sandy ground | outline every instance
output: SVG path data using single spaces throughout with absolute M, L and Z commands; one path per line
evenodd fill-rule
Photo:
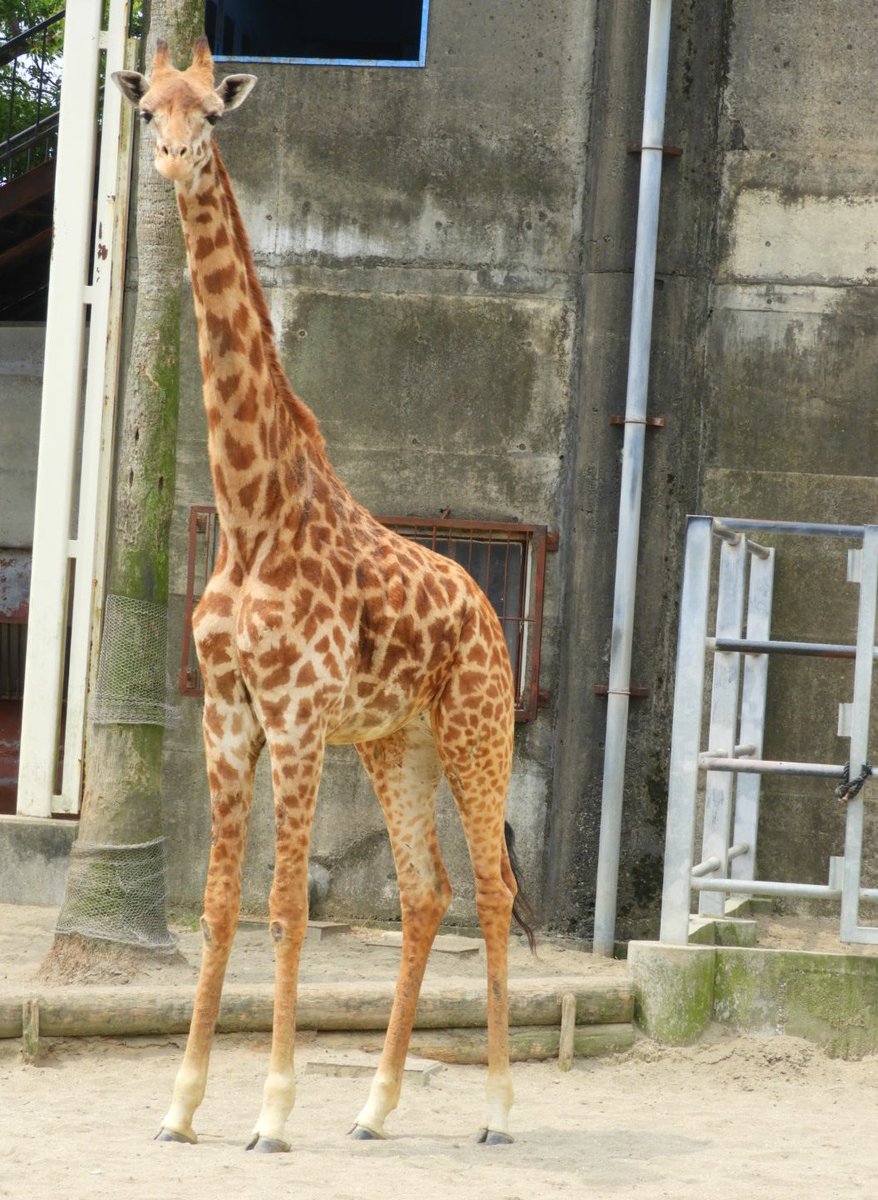
M 391 1194 L 437 1200 L 539 1200 L 559 1196 L 651 1200 L 712 1195 L 721 1199 L 872 1197 L 878 1176 L 878 1061 L 831 1061 L 817 1048 L 793 1038 L 740 1038 L 716 1033 L 692 1048 L 668 1050 L 643 1039 L 621 1056 L 579 1061 L 566 1075 L 553 1063 L 515 1065 L 514 1145 L 488 1148 L 469 1143 L 481 1115 L 483 1068 L 442 1066 L 425 1085 L 408 1084 L 385 1143 L 354 1143 L 344 1136 L 366 1093 L 368 1079 L 323 1074 L 328 1051 L 318 1040 L 304 1041 L 297 1058 L 298 1102 L 288 1126 L 294 1152 L 276 1156 L 249 1156 L 242 1149 L 259 1106 L 269 1040 L 265 1035 L 220 1037 L 214 1051 L 210 1084 L 196 1123 L 202 1140 L 195 1148 L 151 1141 L 166 1106 L 183 1038 L 53 1041 L 40 1067 L 24 1065 L 17 1042 L 0 1043 L 0 1197 L 18 1199 L 47 1197 L 203 1200 L 219 1194 L 239 1198 L 288 1196 L 303 1200 L 356 1200 Z M 52 911 L 0 905 L 0 989 L 17 992 L 31 979 L 51 941 Z M 302 978 L 386 978 L 395 972 L 396 951 L 392 945 L 368 945 L 365 934 L 307 944 Z M 607 965 L 566 946 L 546 945 L 538 965 L 516 948 L 512 973 L 607 972 Z M 240 935 L 229 978 L 266 979 L 271 969 L 265 931 L 244 929 Z M 162 983 L 193 979 L 198 934 L 183 933 L 183 962 L 161 969 Z M 481 961 L 434 953 L 429 971 L 433 974 L 481 974 Z

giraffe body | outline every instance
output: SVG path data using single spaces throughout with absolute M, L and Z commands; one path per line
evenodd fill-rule
M 191 1119 L 203 1096 L 225 969 L 239 913 L 241 877 L 256 760 L 266 744 L 271 762 L 278 848 L 268 911 L 277 964 L 272 1051 L 262 1108 L 251 1145 L 260 1150 L 286 1149 L 285 1124 L 294 1100 L 293 1055 L 297 971 L 307 920 L 307 857 L 325 744 L 355 743 L 385 815 L 399 881 L 403 932 L 402 960 L 387 1036 L 375 1080 L 353 1131 L 359 1137 L 383 1137 L 385 1118 L 398 1101 L 404 1062 L 429 949 L 452 895 L 435 834 L 434 795 L 444 773 L 460 813 L 472 860 L 488 965 L 489 1053 L 487 1110 L 480 1141 L 506 1141 L 512 1093 L 508 1064 L 507 942 L 516 884 L 504 838 L 504 809 L 512 757 L 513 691 L 508 654 L 499 621 L 485 596 L 460 566 L 384 528 L 353 498 L 331 469 L 314 416 L 292 392 L 279 361 L 270 320 L 232 188 L 211 135 L 211 124 L 246 98 L 254 77 L 231 76 L 215 89 L 210 51 L 202 38 L 187 71 L 175 71 L 161 42 L 149 77 L 120 71 L 115 81 L 156 129 L 156 166 L 175 186 L 192 281 L 208 429 L 208 450 L 222 535 L 216 569 L 194 614 L 193 629 L 205 687 L 203 728 L 212 813 L 211 847 L 202 921 L 204 948 L 189 1040 L 160 1137 L 195 1141 Z

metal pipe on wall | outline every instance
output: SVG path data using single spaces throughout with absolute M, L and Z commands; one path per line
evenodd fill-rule
M 672 0 L 651 0 L 641 155 L 641 165 L 630 334 L 611 649 L 593 950 L 595 954 L 611 956 L 614 946 L 626 750 L 634 611 L 643 475 L 644 447 L 663 148 Z

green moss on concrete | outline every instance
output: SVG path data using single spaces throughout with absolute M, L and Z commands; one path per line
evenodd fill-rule
M 834 1057 L 857 1058 L 878 1052 L 878 959 L 865 956 L 703 945 L 667 946 L 659 943 L 631 942 L 628 959 L 635 1004 L 635 1018 L 642 1031 L 662 1043 L 678 1045 L 697 1040 L 712 1019 L 744 1032 L 798 1036 L 816 1043 Z
M 770 950 L 741 950 L 722 948 L 716 954 L 714 1018 L 740 1029 L 763 1033 L 771 1032 L 803 1037 L 822 1045 L 832 1056 L 854 1058 L 878 1051 L 878 961 L 867 957 Z
M 633 942 L 629 944 L 628 962 L 635 1003 L 635 1019 L 643 1032 L 661 1042 L 672 1045 L 688 1044 L 699 1038 L 712 1018 L 714 1001 L 714 976 L 715 950 L 709 946 L 665 946 L 657 943 Z

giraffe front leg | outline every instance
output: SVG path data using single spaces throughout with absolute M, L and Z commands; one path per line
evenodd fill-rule
M 208 699 L 205 704 L 204 730 L 212 811 L 211 847 L 201 924 L 203 938 L 201 966 L 186 1049 L 175 1081 L 170 1108 L 163 1119 L 157 1140 L 194 1143 L 198 1140 L 191 1121 L 204 1096 L 212 1041 L 220 1004 L 223 982 L 239 914 L 242 867 L 252 795 L 253 772 L 261 744 L 261 734 L 249 710 L 219 705 Z
M 286 1123 L 295 1101 L 294 1053 L 297 981 L 301 951 L 307 929 L 308 909 L 308 855 L 312 822 L 323 757 L 322 735 L 309 738 L 307 731 L 294 743 L 268 737 L 273 768 L 276 826 L 275 875 L 269 902 L 270 930 L 275 952 L 275 990 L 270 1065 L 264 1087 L 262 1108 L 247 1149 L 267 1153 L 288 1151 L 291 1147 L 285 1136 Z M 303 735 L 308 750 L 301 745 Z
M 295 1035 L 296 984 L 300 954 L 307 921 L 307 865 L 304 874 L 304 889 L 294 885 L 284 889 L 286 904 L 278 902 L 277 886 L 272 892 L 270 931 L 275 947 L 275 992 L 271 1056 L 268 1074 L 264 1083 L 262 1107 L 247 1149 L 262 1153 L 288 1152 L 291 1147 L 285 1136 L 286 1123 L 295 1101 L 294 1051 Z

